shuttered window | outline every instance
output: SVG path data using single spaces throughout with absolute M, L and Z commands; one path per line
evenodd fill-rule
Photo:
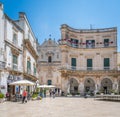
M 13 64 L 17 64 L 17 56 L 13 55 Z
M 31 65 L 30 61 L 27 61 L 27 72 L 30 73 L 31 71 Z
M 92 59 L 87 59 L 87 70 L 92 70 Z
M 110 59 L 108 58 L 104 58 L 104 69 L 109 69 L 110 65 Z
M 72 69 L 76 69 L 76 58 L 71 58 L 71 63 Z
M 109 45 L 109 39 L 104 39 L 104 47 L 108 47 Z
M 13 70 L 18 70 L 18 57 L 15 55 L 13 55 L 13 61 L 12 59 L 13 63 Z

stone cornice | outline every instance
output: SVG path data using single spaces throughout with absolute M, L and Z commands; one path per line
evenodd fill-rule
M 29 39 L 25 39 L 24 42 L 25 47 L 26 47 L 34 58 L 36 61 L 38 57 L 38 56 L 34 48 L 33 48 Z
M 16 51 L 19 51 L 17 52 L 22 51 L 22 48 L 21 48 L 16 45 L 15 45 L 7 39 L 5 39 L 6 44 Z
M 23 73 L 23 76 L 31 80 L 36 81 L 39 79 L 35 76 L 25 73 Z
M 71 32 L 76 33 L 98 33 L 111 32 L 117 32 L 117 27 L 106 28 L 96 29 L 76 29 L 71 27 L 66 24 L 62 24 L 64 25 L 61 25 L 61 30 L 64 29 Z
M 22 72 L 15 70 L 10 69 L 8 68 L 7 70 L 10 74 L 15 75 L 21 75 L 22 73 Z
M 75 71 L 69 70 L 60 70 L 62 77 L 66 78 L 70 76 L 74 76 L 82 78 L 82 77 L 87 76 L 95 76 L 96 77 L 105 76 L 108 75 L 106 76 L 118 77 L 120 75 L 120 71 L 115 70 L 103 71 L 77 71 L 73 70 Z

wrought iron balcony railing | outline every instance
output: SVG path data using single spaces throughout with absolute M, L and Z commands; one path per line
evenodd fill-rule
M 18 71 L 18 65 L 17 64 L 13 64 L 13 70 Z
M 0 61 L 0 69 L 4 69 L 5 68 L 6 62 Z
M 101 67 L 80 67 L 67 65 L 63 65 L 59 67 L 60 70 L 64 69 L 62 70 L 66 69 L 64 70 L 72 70 L 85 71 L 94 71 L 97 70 L 95 71 L 100 70 L 117 70 L 117 68 L 103 67 L 105 66 Z

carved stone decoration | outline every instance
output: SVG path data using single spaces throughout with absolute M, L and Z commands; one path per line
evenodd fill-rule
M 18 56 L 19 55 L 19 51 L 18 51 L 15 49 L 11 48 L 12 54 Z
M 53 72 L 53 70 L 51 66 L 48 66 L 48 69 L 46 74 L 46 78 L 52 78 L 53 76 L 52 70 Z

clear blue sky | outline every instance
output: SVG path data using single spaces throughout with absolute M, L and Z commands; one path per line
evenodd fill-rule
M 80 29 L 89 29 L 91 24 L 93 28 L 102 28 L 117 27 L 118 29 L 118 51 L 120 51 L 120 35 L 120 0 L 1 0 L 1 1 L 4 5 L 4 10 L 7 15 L 11 18 L 15 20 L 18 19 L 18 12 L 25 12 L 27 16 L 32 28 L 35 35 L 38 39 L 40 44 L 45 40 L 43 39 L 48 39 L 50 34 L 51 34 L 51 38 L 54 39 L 54 38 L 57 40 L 61 38 L 60 28 L 61 24 L 67 24 L 72 27 L 75 28 Z

